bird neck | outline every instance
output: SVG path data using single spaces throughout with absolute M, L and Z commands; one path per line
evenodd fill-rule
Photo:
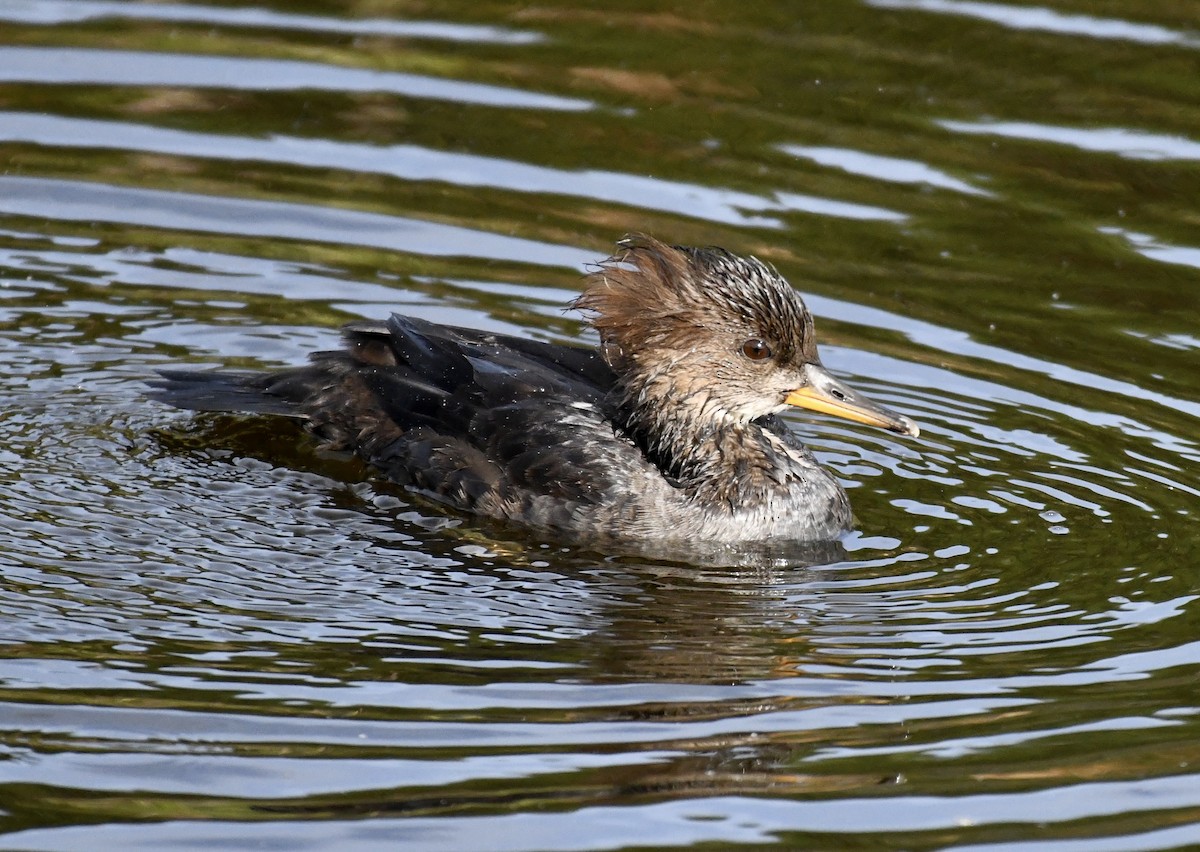
M 611 398 L 615 421 L 622 432 L 640 448 L 646 457 L 674 485 L 700 502 L 728 506 L 731 510 L 765 500 L 768 491 L 784 489 L 799 476 L 799 459 L 784 450 L 778 438 L 769 433 L 765 421 L 739 421 L 703 392 L 689 393 L 675 386 L 635 385 L 618 384 Z

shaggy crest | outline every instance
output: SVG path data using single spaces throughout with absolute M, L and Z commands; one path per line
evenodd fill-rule
M 761 338 L 771 346 L 780 362 L 817 360 L 812 318 L 799 295 L 778 273 L 754 257 L 738 257 L 722 249 L 669 246 L 650 237 L 634 235 L 619 241 L 619 250 L 589 275 L 587 289 L 571 306 L 591 314 L 590 321 L 600 334 L 605 358 L 618 371 L 634 366 L 639 354 L 686 349 L 695 345 L 697 334 L 727 333 L 735 347 L 751 336 Z

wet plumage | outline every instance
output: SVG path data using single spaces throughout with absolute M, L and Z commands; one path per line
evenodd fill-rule
M 308 365 L 271 374 L 166 371 L 155 395 L 174 405 L 198 410 L 247 412 L 298 417 L 326 448 L 354 451 L 389 479 L 453 508 L 580 537 L 725 542 L 831 538 L 848 528 L 852 518 L 845 491 L 774 414 L 791 403 L 916 435 L 913 423 L 870 402 L 828 374 L 819 364 L 811 316 L 793 288 L 767 265 L 714 248 L 673 247 L 642 236 L 621 241 L 616 254 L 598 266 L 574 306 L 587 314 L 601 337 L 598 351 L 434 324 L 398 314 L 382 322 L 354 322 L 345 327 L 343 349 L 313 354 Z

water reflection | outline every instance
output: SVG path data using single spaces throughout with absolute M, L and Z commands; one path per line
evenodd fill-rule
M 1200 160 L 1200 143 L 1187 138 L 1120 128 L 1076 128 L 1021 122 L 982 121 L 970 122 L 944 120 L 938 122 L 940 126 L 957 133 L 990 135 L 1067 145 L 1089 151 L 1115 154 L 1133 159 L 1146 160 Z
M 854 174 L 885 181 L 900 183 L 922 184 L 968 194 L 987 196 L 992 194 L 919 161 L 875 155 L 847 149 L 814 146 L 792 145 L 780 145 L 780 150 L 796 157 L 810 160 L 820 165 L 838 168 Z
M 172 3 L 138 4 L 100 0 L 73 0 L 69 3 L 50 3 L 37 0 L 8 0 L 0 10 L 0 19 L 25 24 L 53 25 L 98 20 L 155 21 L 236 27 L 240 29 L 257 28 L 423 39 L 518 45 L 534 44 L 544 39 L 538 32 L 444 21 L 407 21 L 383 18 L 351 19 L 286 13 L 263 8 L 236 8 Z
M 1033 7 L 981 2 L 970 0 L 863 0 L 869 5 L 879 8 L 907 10 L 961 16 L 983 20 L 1016 30 L 1030 30 L 1097 39 L 1125 40 L 1148 45 L 1173 45 L 1194 48 L 1200 46 L 1200 42 L 1193 37 L 1166 27 L 1111 18 L 1103 18 L 1079 14 L 1066 14 L 1047 7 Z
M 1052 379 L 1073 385 L 1101 389 L 1113 400 L 1127 399 L 1150 402 L 1200 418 L 1200 404 L 1068 366 L 1036 358 L 1026 352 L 1009 350 L 974 341 L 965 333 L 859 305 L 851 305 L 820 296 L 806 295 L 806 301 L 815 315 L 875 325 L 904 334 L 910 339 L 932 349 L 1003 365 L 1007 368 L 1041 373 Z M 978 396 L 982 398 L 1053 410 L 1092 423 L 1119 428 L 1131 434 L 1153 430 L 1149 427 L 1125 417 L 1097 410 L 1087 411 L 1054 398 L 1032 395 L 1010 386 L 998 386 L 989 382 L 918 365 L 905 367 L 905 381 L 911 385 L 936 389 L 954 385 L 961 389 L 964 397 Z M 852 352 L 848 368 L 863 375 L 887 376 L 896 372 L 878 364 L 878 356 L 862 352 Z
M 481 815 L 453 820 L 418 815 L 401 818 L 376 817 L 367 824 L 355 819 L 223 823 L 193 822 L 25 831 L 11 837 L 24 849 L 58 849 L 93 843 L 117 843 L 128 848 L 162 848 L 176 845 L 183 837 L 202 845 L 225 846 L 251 843 L 292 848 L 394 849 L 398 842 L 430 850 L 484 848 L 498 851 L 532 849 L 539 837 L 552 838 L 557 848 L 593 848 L 589 845 L 563 843 L 571 836 L 602 837 L 612 845 L 635 846 L 644 842 L 644 825 L 653 825 L 657 844 L 663 848 L 684 847 L 703 842 L 766 844 L 792 836 L 837 835 L 846 824 L 854 824 L 867 838 L 911 831 L 943 848 L 962 836 L 963 826 L 1000 826 L 1045 830 L 1046 826 L 1079 831 L 1083 822 L 1116 814 L 1145 815 L 1165 807 L 1185 811 L 1199 806 L 1200 777 L 1184 774 L 1169 778 L 1098 783 L 1080 783 L 1004 797 L 959 792 L 898 802 L 874 796 L 811 801 L 731 794 L 699 800 L 674 800 L 619 806 L 601 803 L 564 813 L 546 811 L 536 815 Z M 1136 837 L 1187 843 L 1195 832 L 1176 828 Z M 780 795 L 804 793 L 799 777 L 777 790 Z M 958 849 L 1006 849 L 1010 844 L 956 845 Z M 1131 848 L 1111 845 L 1090 848 Z
M 523 91 L 498 85 L 451 80 L 403 72 L 384 71 L 291 60 L 76 48 L 34 47 L 0 47 L 0 82 L 69 85 L 153 86 L 260 91 L 386 92 L 408 97 L 446 100 L 456 103 L 520 109 L 575 111 L 594 109 L 594 104 L 586 100 Z
M 778 228 L 784 224 L 777 218 L 749 215 L 773 211 L 794 211 L 866 221 L 901 221 L 907 217 L 894 211 L 832 199 L 781 192 L 770 197 L 643 176 L 604 171 L 555 169 L 491 157 L 439 151 L 412 145 L 374 146 L 281 136 L 264 139 L 187 132 L 130 123 L 73 119 L 24 113 L 0 112 L 0 141 L 26 141 L 41 145 L 151 152 L 211 159 L 267 162 L 318 168 L 336 168 L 371 174 L 383 174 L 409 181 L 440 181 L 466 187 L 485 187 L 524 193 L 552 193 L 684 215 L 729 224 Z
M 1200 248 L 1188 246 L 1180 246 L 1167 244 L 1149 235 L 1114 227 L 1102 227 L 1097 229 L 1103 233 L 1123 238 L 1138 254 L 1159 262 L 1182 265 L 1200 269 Z M 1180 336 L 1181 340 L 1186 336 Z
M 68 221 L 107 222 L 223 234 L 328 242 L 379 248 L 422 255 L 468 256 L 582 269 L 596 258 L 592 252 L 442 223 L 328 207 L 114 186 L 99 183 L 0 176 L 0 213 Z

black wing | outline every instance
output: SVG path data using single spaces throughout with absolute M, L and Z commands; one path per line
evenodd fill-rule
M 301 416 L 327 447 L 355 451 L 393 480 L 465 509 L 503 516 L 527 515 L 535 504 L 561 514 L 611 498 L 619 466 L 646 465 L 634 447 L 616 435 L 604 415 L 604 398 L 615 377 L 596 351 L 453 327 L 395 315 L 385 322 L 355 322 L 344 327 L 344 349 L 313 354 L 310 365 L 272 374 L 164 372 L 155 396 L 183 408 Z M 547 517 L 528 519 L 558 525 L 569 521 Z

